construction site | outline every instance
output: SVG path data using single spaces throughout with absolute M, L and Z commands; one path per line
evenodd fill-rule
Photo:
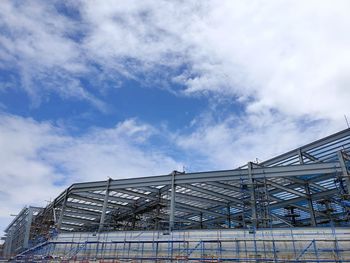
M 166 175 L 79 183 L 72 184 L 45 207 L 26 207 L 21 210 L 5 230 L 3 253 L 5 259 L 14 262 L 231 262 L 350 262 L 350 129 L 347 129 L 261 162 L 248 162 L 237 169 L 189 173 L 174 171 Z

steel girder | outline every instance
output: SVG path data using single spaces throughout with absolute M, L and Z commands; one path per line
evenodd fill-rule
M 48 207 L 54 210 L 60 215 L 55 221 L 55 225 L 62 230 L 76 231 L 87 230 L 106 231 L 110 229 L 171 229 L 233 227 L 269 227 L 318 225 L 330 218 L 340 225 L 349 225 L 348 210 L 347 203 L 349 199 L 349 182 L 350 128 L 260 163 L 252 163 L 233 170 L 187 173 L 175 172 L 165 175 L 127 179 L 99 181 L 73 184 L 55 199 Z

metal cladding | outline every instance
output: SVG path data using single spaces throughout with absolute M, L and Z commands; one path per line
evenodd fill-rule
M 160 230 L 164 231 L 198 229 L 245 229 L 249 230 L 297 227 L 349 226 L 350 218 L 350 128 L 260 163 L 248 162 L 245 166 L 232 170 L 228 170 L 192 173 L 183 173 L 175 171 L 167 175 L 126 179 L 78 183 L 71 185 L 33 218 L 29 238 L 34 244 L 37 239 L 52 232 L 96 232 L 138 230 Z M 43 226 L 40 232 L 34 227 L 39 225 Z

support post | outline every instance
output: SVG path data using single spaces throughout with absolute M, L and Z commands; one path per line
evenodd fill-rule
M 160 217 L 161 201 L 161 192 L 162 191 L 158 190 L 158 195 L 157 193 L 158 198 L 157 202 L 158 202 L 156 209 L 155 227 L 154 229 L 157 230 L 161 229 L 160 228 Z
M 227 205 L 227 216 L 228 224 L 228 228 L 231 228 L 231 208 L 229 202 Z
M 64 198 L 61 209 L 60 214 L 57 225 L 57 231 L 59 232 L 61 228 L 62 222 L 64 215 L 65 210 L 67 201 L 68 199 L 68 192 L 69 188 L 67 188 L 65 192 Z
M 303 155 L 303 154 L 300 148 L 298 150 L 299 163 L 302 164 L 304 164 Z
M 25 233 L 24 237 L 23 246 L 24 248 L 28 248 L 29 246 L 29 241 L 31 229 L 32 222 L 34 210 L 34 208 L 30 207 L 28 207 L 28 212 L 26 225 L 25 229 Z
M 56 207 L 56 199 L 54 199 L 52 209 L 53 209 L 52 213 L 53 211 L 53 218 L 55 224 L 57 222 L 56 209 L 55 211 Z
M 102 211 L 100 219 L 98 232 L 101 232 L 103 230 L 105 221 L 105 217 L 108 203 L 109 193 L 110 183 L 112 179 L 110 178 L 109 178 L 106 183 L 106 190 L 104 198 L 104 202 L 103 204 Z
M 271 218 L 270 207 L 270 199 L 267 180 L 268 179 L 264 178 L 264 201 L 263 203 L 265 208 L 264 211 L 265 211 L 264 216 L 264 227 L 271 227 L 271 222 L 272 222 Z
M 343 151 L 338 151 L 338 157 L 341 167 L 342 171 L 342 175 L 345 180 L 347 188 L 348 195 L 350 195 L 350 176 L 348 171 L 346 165 L 342 152 Z
M 252 220 L 252 226 L 254 230 L 258 227 L 257 220 L 256 201 L 256 198 L 254 180 L 252 174 L 253 165 L 252 162 L 248 162 L 248 175 L 249 179 L 250 189 L 251 203 L 250 201 Z
M 137 206 L 135 201 L 133 208 L 133 210 L 132 214 L 133 212 L 132 219 L 132 230 L 135 230 L 137 217 L 136 218 L 136 214 Z
M 307 199 L 309 210 L 311 225 L 313 226 L 317 226 L 317 222 L 316 220 L 315 213 L 313 205 L 312 198 L 309 185 L 307 182 L 305 185 L 305 191 L 307 195 Z
M 176 190 L 175 179 L 176 171 L 173 171 L 171 174 L 171 192 L 170 209 L 169 227 L 169 232 L 171 232 L 174 228 L 175 210 L 175 204 L 176 200 L 175 191 Z
M 12 255 L 13 235 L 14 230 L 12 229 L 11 228 L 7 234 L 7 236 L 4 246 L 4 250 L 3 254 L 5 257 L 6 258 L 8 257 L 9 259 Z
M 304 187 L 306 195 L 307 195 L 307 199 L 309 210 L 310 217 L 310 221 L 312 226 L 316 226 L 317 225 L 317 221 L 316 220 L 314 208 L 313 206 L 311 194 L 309 185 L 307 182 Z M 300 164 L 304 164 L 303 155 L 303 154 L 300 148 L 298 152 L 299 158 L 299 160 Z

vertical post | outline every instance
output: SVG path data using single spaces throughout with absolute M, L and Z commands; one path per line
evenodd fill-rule
M 4 253 L 5 258 L 10 258 L 12 255 L 12 251 L 13 235 L 13 231 L 12 226 L 7 233 L 7 235 L 4 245 L 4 251 L 3 255 Z
M 132 220 L 132 230 L 135 230 L 136 224 L 136 219 L 137 221 L 136 214 L 137 206 L 136 202 L 137 202 L 136 200 L 135 203 L 134 202 L 132 213 L 133 213 Z
M 298 152 L 299 162 L 300 164 L 304 164 L 303 155 L 301 150 L 299 147 Z
M 289 207 L 290 211 L 290 215 L 292 218 L 292 222 L 293 226 L 296 226 L 297 224 L 296 217 L 298 216 L 295 212 L 295 207 L 291 206 Z
M 101 216 L 99 226 L 98 232 L 101 232 L 103 230 L 105 221 L 105 217 L 108 203 L 109 193 L 110 183 L 112 179 L 110 178 L 109 178 L 106 183 L 106 190 L 104 198 L 104 202 L 103 204 Z
M 309 185 L 307 182 L 304 187 L 305 187 L 305 191 L 307 196 L 307 200 L 309 208 L 310 219 L 312 227 L 313 226 L 317 226 L 317 222 L 316 220 L 315 213 L 313 205 L 312 198 Z
M 23 248 L 27 248 L 29 247 L 29 243 L 30 233 L 32 223 L 33 213 L 34 212 L 32 207 L 29 207 L 28 209 L 27 220 L 25 229 L 25 233 L 23 243 Z
M 313 246 L 315 255 L 316 257 L 316 262 L 320 263 L 318 262 L 320 262 L 318 252 L 317 243 L 316 245 L 316 240 L 315 239 L 311 242 L 313 242 Z
M 171 174 L 171 195 L 170 210 L 169 227 L 169 232 L 173 230 L 174 228 L 175 208 L 175 201 L 176 203 L 175 190 L 176 186 L 175 183 L 175 179 L 176 171 L 173 171 Z
M 68 199 L 68 189 L 70 188 L 67 188 L 65 192 L 64 198 L 61 209 L 60 214 L 57 225 L 57 231 L 60 231 L 65 210 L 67 201 Z
M 254 231 L 257 227 L 257 221 L 256 202 L 255 187 L 254 182 L 255 184 L 252 173 L 253 166 L 252 162 L 248 162 L 248 174 L 250 187 L 251 197 L 251 203 L 250 201 L 251 208 L 252 220 L 252 224 Z
M 266 206 L 265 210 L 265 214 L 264 217 L 266 218 L 265 223 L 265 227 L 271 227 L 272 221 L 270 211 L 270 199 L 268 187 L 268 182 L 265 176 L 264 181 L 264 190 L 265 200 L 264 205 Z
M 55 211 L 56 207 L 56 199 L 54 199 L 52 207 L 53 211 L 53 218 L 55 224 L 57 222 L 56 209 Z
M 307 197 L 307 199 L 309 210 L 311 224 L 312 226 L 316 226 L 317 225 L 317 221 L 316 220 L 314 208 L 313 206 L 311 194 L 309 185 L 307 182 L 304 187 Z M 300 164 L 304 164 L 303 156 L 302 153 L 301 149 L 298 150 L 299 160 Z
M 345 161 L 343 156 L 342 151 L 338 151 L 338 158 L 341 166 L 342 172 L 343 175 L 342 175 L 345 179 L 346 184 L 347 188 L 348 195 L 350 195 L 350 176 L 346 166 Z
M 228 224 L 228 228 L 231 228 L 231 208 L 229 202 L 227 205 L 227 216 Z
M 274 238 L 273 238 L 272 242 L 273 246 L 273 250 L 274 262 L 278 262 L 278 257 L 276 251 L 277 253 L 276 248 L 276 246 Z
M 157 198 L 158 203 L 156 209 L 155 227 L 154 229 L 157 230 L 161 229 L 160 228 L 160 217 L 161 201 L 161 192 L 162 191 L 158 190 L 158 195 L 157 193 L 158 199 Z
M 332 211 L 333 211 L 332 207 L 330 205 L 330 201 L 326 200 L 325 204 L 328 217 L 329 217 L 330 223 L 332 227 L 333 229 L 334 227 L 334 223 L 332 215 Z

